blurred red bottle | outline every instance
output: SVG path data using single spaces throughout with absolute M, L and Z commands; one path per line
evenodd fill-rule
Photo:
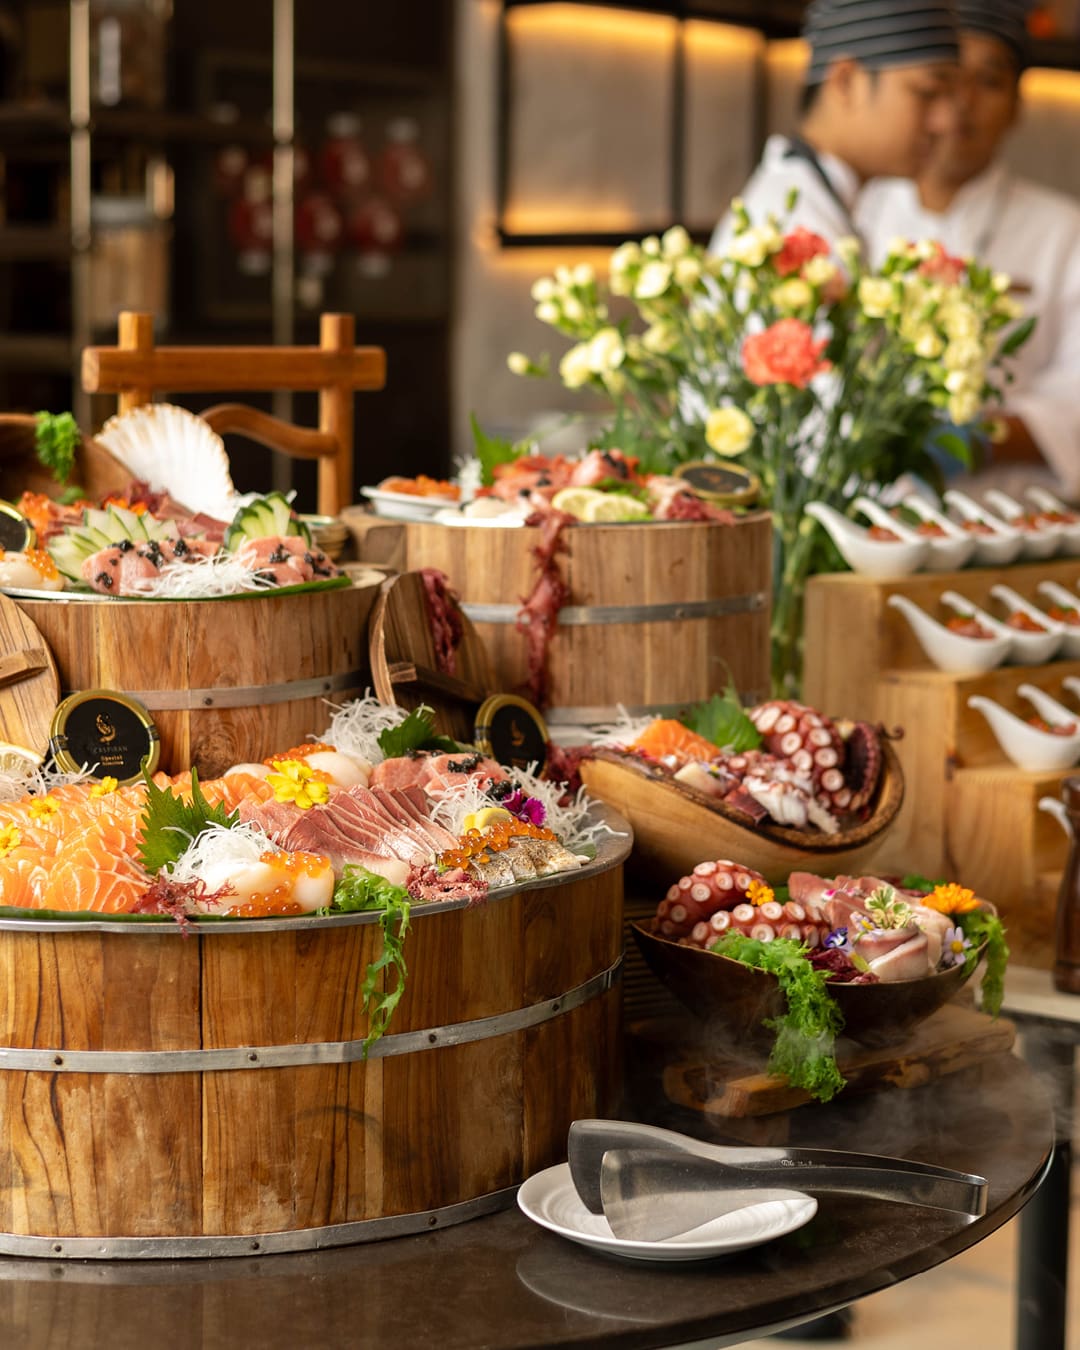
M 387 144 L 379 158 L 379 182 L 387 197 L 398 205 L 410 205 L 429 197 L 433 187 L 433 174 L 429 159 L 419 147 L 419 126 L 413 118 L 401 117 L 389 123 L 386 130 Z

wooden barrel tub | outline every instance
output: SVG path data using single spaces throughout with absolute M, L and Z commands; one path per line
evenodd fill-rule
M 772 535 L 769 515 L 757 512 L 732 524 L 664 522 L 577 526 L 564 531 L 565 552 L 558 555 L 560 570 L 570 592 L 548 652 L 549 692 L 547 716 L 552 724 L 614 721 L 616 704 L 623 704 L 632 715 L 669 714 L 724 687 L 729 669 L 745 700 L 752 702 L 769 695 L 769 627 Z M 518 612 L 536 577 L 533 551 L 540 539 L 539 529 L 448 526 L 430 521 L 395 525 L 404 533 L 404 548 L 394 550 L 404 568 L 436 567 L 448 575 L 487 649 L 499 690 L 524 685 L 528 672 L 525 637 L 516 628 Z M 357 525 L 355 513 L 345 513 L 363 556 L 378 561 L 376 553 L 364 551 L 365 537 L 384 556 L 393 522 L 381 521 L 365 530 Z
M 383 577 L 366 572 L 346 588 L 301 593 L 192 601 L 127 600 L 77 594 L 18 599 L 20 608 L 36 625 L 55 657 L 63 694 L 101 687 L 128 693 L 149 708 L 161 737 L 161 769 L 176 774 L 194 766 L 204 778 L 217 776 L 233 763 L 264 759 L 267 754 L 310 739 L 328 726 L 328 701 L 336 703 L 359 696 L 371 685 L 367 623 Z
M 262 1254 L 346 1244 L 438 1228 L 508 1205 L 525 1176 L 565 1158 L 568 1125 L 576 1117 L 608 1114 L 617 1104 L 622 948 L 622 864 L 631 843 L 627 834 L 603 837 L 597 860 L 568 880 L 555 877 L 469 910 L 460 904 L 415 906 L 405 949 L 409 978 L 389 1030 L 363 1059 L 367 1020 L 359 992 L 365 969 L 381 948 L 374 915 L 200 924 L 187 938 L 171 923 L 0 920 L 0 1252 L 54 1258 L 141 1258 Z

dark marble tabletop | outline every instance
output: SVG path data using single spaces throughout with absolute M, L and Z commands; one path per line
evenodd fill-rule
M 205 1350 L 284 1350 L 386 1347 L 396 1350 L 518 1350 L 563 1347 L 645 1350 L 710 1338 L 710 1345 L 730 1344 L 849 1302 L 936 1265 L 984 1238 L 1023 1207 L 1043 1173 L 1054 1138 L 1048 1098 L 1032 1071 L 1015 1057 L 1004 1056 L 911 1092 L 889 1091 L 790 1113 L 792 1142 L 899 1155 L 979 1173 L 990 1179 L 989 1213 L 972 1224 L 952 1215 L 874 1201 L 820 1197 L 818 1215 L 805 1227 L 769 1244 L 724 1259 L 689 1265 L 645 1264 L 593 1253 L 536 1226 L 515 1209 L 422 1236 L 293 1256 L 173 1262 L 62 1262 L 0 1257 L 0 1345 L 26 1350 L 145 1350 L 146 1346 Z M 692 1130 L 693 1122 L 669 1116 L 663 1122 Z

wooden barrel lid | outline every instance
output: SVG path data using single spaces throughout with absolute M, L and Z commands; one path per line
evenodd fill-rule
M 473 741 L 475 714 L 490 692 L 491 677 L 486 651 L 469 618 L 461 613 L 462 639 L 456 650 L 455 673 L 452 677 L 439 671 L 424 581 L 419 572 L 407 572 L 388 578 L 382 587 L 373 612 L 370 641 L 370 660 L 376 693 L 381 701 L 411 709 L 425 703 L 434 710 L 437 730 L 467 744 Z
M 49 648 L 36 625 L 9 596 L 0 595 L 0 735 L 0 741 L 44 755 L 48 748 L 50 724 L 60 697 L 60 684 L 56 664 Z

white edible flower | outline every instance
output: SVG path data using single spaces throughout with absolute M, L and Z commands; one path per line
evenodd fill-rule
M 684 256 L 677 259 L 674 264 L 674 276 L 677 284 L 682 288 L 688 290 L 695 286 L 701 276 L 702 269 L 700 261 L 692 256 Z
M 663 256 L 674 259 L 684 256 L 692 247 L 692 243 L 688 233 L 683 226 L 677 225 L 668 229 L 661 238 L 661 245 Z
M 555 283 L 551 277 L 542 277 L 535 282 L 531 289 L 531 298 L 538 303 L 553 300 L 557 294 Z
M 815 287 L 823 287 L 834 281 L 840 271 L 835 262 L 823 255 L 818 255 L 808 260 L 803 266 L 802 275 L 806 282 Z
M 573 279 L 575 286 L 583 288 L 589 286 L 595 281 L 595 273 L 593 267 L 586 263 L 580 263 L 573 268 Z
M 667 262 L 657 261 L 650 261 L 642 269 L 633 291 L 634 296 L 639 299 L 651 299 L 659 297 L 667 290 L 672 278 L 672 268 Z
M 518 375 L 523 375 L 527 374 L 530 365 L 529 358 L 523 353 L 514 351 L 507 356 L 507 365 L 510 371 Z
M 774 288 L 772 292 L 772 300 L 780 310 L 792 313 L 811 306 L 814 302 L 814 293 L 809 283 L 799 277 L 791 277 Z
M 614 326 L 599 330 L 588 345 L 588 364 L 590 371 L 601 374 L 614 370 L 623 363 L 626 353 L 621 334 Z
M 705 420 L 705 439 L 710 448 L 720 455 L 726 457 L 737 456 L 747 449 L 753 440 L 755 427 L 748 415 L 733 406 L 711 410 Z
M 559 372 L 564 384 L 569 388 L 578 388 L 585 384 L 592 373 L 589 344 L 579 343 L 567 351 L 561 359 L 559 365 Z
M 896 307 L 896 299 L 893 284 L 889 279 L 869 276 L 861 279 L 858 286 L 858 297 L 864 312 L 871 318 L 883 318 Z
M 550 324 L 554 324 L 558 322 L 560 317 L 560 308 L 549 300 L 538 305 L 535 310 L 536 317 L 543 322 Z
M 661 255 L 661 246 L 659 238 L 655 236 L 649 236 L 642 241 L 641 248 L 644 255 L 655 258 Z

